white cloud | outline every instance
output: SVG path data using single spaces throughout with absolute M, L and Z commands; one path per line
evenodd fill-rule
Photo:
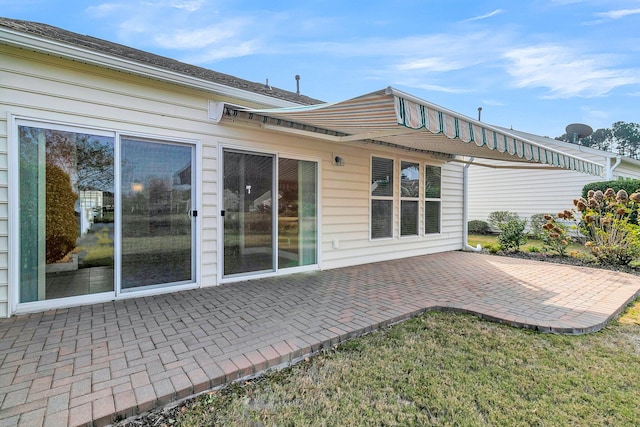
M 174 49 L 183 49 L 187 50 L 203 48 L 220 42 L 224 40 L 229 40 L 235 37 L 239 37 L 245 27 L 251 23 L 243 20 L 232 20 L 219 23 L 205 28 L 185 29 L 178 28 L 174 30 L 160 33 L 156 35 L 153 39 L 157 45 L 163 48 Z
M 94 6 L 88 7 L 85 11 L 89 14 L 98 17 L 105 17 L 114 13 L 115 12 L 125 9 L 123 5 L 118 3 L 104 3 Z
M 182 58 L 181 61 L 191 64 L 197 65 L 200 64 L 206 64 L 230 58 L 234 58 L 251 55 L 261 51 L 261 43 L 257 40 L 250 40 L 233 44 L 228 43 L 222 46 L 216 46 L 207 48 L 196 54 Z
M 522 88 L 529 87 L 547 88 L 550 92 L 548 98 L 562 98 L 574 96 L 583 96 L 588 97 L 605 95 L 617 87 L 640 83 L 640 77 L 639 73 L 623 69 L 610 68 L 613 57 L 609 55 L 585 55 L 557 45 L 540 45 L 523 48 L 512 49 L 503 55 L 511 64 L 507 66 L 506 70 L 515 80 L 515 85 Z
M 204 0 L 194 0 L 188 1 L 173 1 L 171 5 L 172 7 L 185 10 L 189 12 L 193 12 L 197 11 L 202 7 L 205 2 Z
M 397 69 L 402 71 L 421 70 L 433 72 L 443 72 L 452 71 L 457 69 L 464 68 L 465 65 L 449 58 L 441 57 L 428 57 L 430 58 L 414 59 L 402 63 L 397 66 Z
M 470 22 L 474 21 L 483 20 L 494 16 L 500 14 L 504 12 L 502 9 L 498 9 L 486 14 L 478 16 L 463 20 L 462 22 Z
M 493 99 L 486 99 L 482 101 L 483 105 L 492 106 L 497 106 L 495 107 L 504 106 L 506 104 L 501 101 Z
M 640 14 L 640 7 L 635 9 L 625 9 L 615 10 L 604 12 L 596 13 L 596 16 L 612 19 L 620 19 L 628 16 Z

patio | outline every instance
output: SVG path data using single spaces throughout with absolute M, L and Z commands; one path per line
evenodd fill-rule
M 640 292 L 640 277 L 617 272 L 462 252 L 451 252 L 326 271 L 255 280 L 195 290 L 0 319 L 0 425 L 103 425 L 268 369 L 290 364 L 324 347 L 432 309 L 447 309 L 473 313 L 492 320 L 545 332 L 577 334 L 598 331 Z

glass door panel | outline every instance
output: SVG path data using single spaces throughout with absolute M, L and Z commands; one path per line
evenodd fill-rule
M 19 152 L 19 213 L 20 235 L 19 246 L 20 268 L 19 302 L 22 303 L 114 291 L 114 137 L 53 127 L 20 126 L 18 128 Z
M 274 170 L 274 157 L 269 155 L 251 154 L 229 150 L 225 150 L 223 156 L 223 210 L 224 214 L 223 275 L 226 276 L 244 273 L 274 270 L 274 234 L 272 208 L 274 204 L 273 196 Z
M 279 192 L 278 232 L 279 236 L 278 249 L 278 256 L 279 268 L 286 268 L 317 264 L 317 162 L 288 159 L 279 159 L 278 185 Z
M 192 211 L 194 173 L 193 164 L 195 148 L 189 145 L 164 143 L 131 139 L 121 139 L 121 183 L 122 213 L 121 288 L 125 290 L 135 288 L 193 282 L 195 278 L 195 266 L 193 252 L 194 221 Z

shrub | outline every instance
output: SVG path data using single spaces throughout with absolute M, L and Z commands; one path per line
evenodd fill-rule
M 499 244 L 502 249 L 518 251 L 521 245 L 525 244 L 527 241 L 527 237 L 525 231 L 527 220 L 512 219 L 500 225 L 500 233 L 497 238 Z
M 535 214 L 530 216 L 529 223 L 529 227 L 530 233 L 532 237 L 539 240 L 543 240 L 544 234 L 543 226 L 547 222 L 545 218 L 545 214 Z
M 468 232 L 474 234 L 486 234 L 490 233 L 490 227 L 488 223 L 484 221 L 478 220 L 472 220 L 468 222 Z
M 582 214 L 581 229 L 587 237 L 586 245 L 598 260 L 605 263 L 618 264 L 628 264 L 640 255 L 640 227 L 632 221 L 632 216 L 637 215 L 640 201 L 640 193 L 634 193 L 629 196 L 625 190 L 620 190 L 616 193 L 611 187 L 604 192 L 591 190 L 587 194 L 587 199 L 581 198 L 574 201 L 575 208 Z
M 517 213 L 506 211 L 494 211 L 489 214 L 488 219 L 489 224 L 498 229 L 501 229 L 501 226 L 513 220 L 519 220 L 519 217 Z
M 546 250 L 556 252 L 562 256 L 566 256 L 566 249 L 572 241 L 568 226 L 562 223 L 557 221 L 555 217 L 551 215 L 545 215 L 543 219 L 547 222 L 542 227 L 542 240 Z M 573 211 L 569 210 L 566 210 L 557 214 L 557 219 L 564 220 L 575 220 Z
M 619 179 L 617 180 L 598 182 L 587 184 L 583 187 L 582 196 L 584 199 L 588 200 L 589 191 L 593 191 L 595 192 L 599 190 L 604 193 L 610 188 L 617 194 L 620 190 L 624 190 L 629 195 L 640 191 L 640 180 L 636 179 Z M 634 224 L 638 224 L 638 212 L 633 210 L 628 220 Z

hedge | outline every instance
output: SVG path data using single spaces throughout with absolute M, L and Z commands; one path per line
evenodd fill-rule
M 622 189 L 626 191 L 629 195 L 636 192 L 640 191 L 640 180 L 636 179 L 618 179 L 620 180 L 605 181 L 595 182 L 587 184 L 583 187 L 582 194 L 582 198 L 583 196 L 586 200 L 589 190 L 593 190 L 595 191 L 600 190 L 604 192 L 609 188 L 612 188 L 616 193 Z

